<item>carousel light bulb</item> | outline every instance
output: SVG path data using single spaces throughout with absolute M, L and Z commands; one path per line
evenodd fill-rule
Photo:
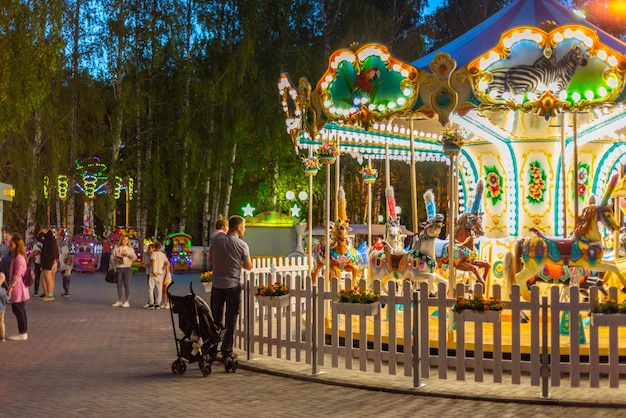
M 403 90 L 404 97 L 405 96 L 411 96 L 411 92 L 412 92 L 411 88 L 407 87 Z
M 572 95 L 572 99 L 576 102 L 579 102 L 581 98 L 581 97 L 580 93 L 576 92 L 575 91 Z
M 559 99 L 564 101 L 565 100 L 567 99 L 567 92 L 565 90 L 561 90 L 558 94 Z
M 404 69 L 402 69 L 400 73 L 401 73 L 402 77 L 407 78 L 409 74 L 408 70 Z
M 533 92 L 528 92 L 527 96 L 529 101 L 535 101 L 537 99 L 537 95 Z
M 486 91 L 488 89 L 489 83 L 488 83 L 483 79 L 482 78 L 478 85 L 479 89 L 483 91 Z
M 370 111 L 374 111 L 376 107 L 375 105 L 370 103 L 368 106 L 368 108 Z
M 508 92 L 504 92 L 501 97 L 502 97 L 503 100 L 507 100 L 507 101 L 511 99 L 511 95 L 510 92 L 506 91 Z
M 396 214 L 399 215 L 401 214 L 401 208 L 400 206 L 396 206 Z
M 606 51 L 601 49 L 597 51 L 597 57 L 602 60 L 606 60 L 606 59 L 608 55 Z
M 514 97 L 515 102 L 519 104 L 521 104 L 523 101 L 523 95 L 521 94 L 516 94 Z
M 608 83 L 609 87 L 613 88 L 617 87 L 618 83 L 617 77 L 611 76 L 607 79 L 607 85 Z
M 562 33 L 561 34 L 560 32 L 555 34 L 554 38 L 557 43 L 559 43 L 564 39 Z
M 330 100 L 325 100 L 324 103 L 324 107 L 328 108 L 332 105 L 332 101 Z
M 615 67 L 617 64 L 617 60 L 615 56 L 610 56 L 608 59 L 608 63 L 613 67 Z
M 295 198 L 295 194 L 292 190 L 286 192 L 285 196 L 287 200 L 293 200 Z
M 390 109 L 394 109 L 396 107 L 396 103 L 391 101 L 387 104 L 387 107 Z
M 298 194 L 298 198 L 302 201 L 306 201 L 308 198 L 308 193 L 306 191 L 302 191 Z
M 406 99 L 405 99 L 401 97 L 402 98 L 398 98 L 397 101 L 398 105 L 403 106 L 406 104 Z
M 401 68 L 399 64 L 394 64 L 392 67 L 393 71 L 395 72 L 399 72 Z
M 601 98 L 605 97 L 607 95 L 607 91 L 605 87 L 601 87 L 598 89 L 598 93 Z
M 589 90 L 588 89 L 585 93 L 585 97 L 589 100 L 592 100 L 594 98 L 594 94 L 593 91 Z
M 381 105 L 378 105 L 378 111 L 382 112 L 383 111 L 385 110 L 385 106 L 383 104 L 379 104 Z

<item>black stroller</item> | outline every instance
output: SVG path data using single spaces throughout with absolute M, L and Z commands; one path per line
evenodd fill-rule
M 198 362 L 201 371 L 204 377 L 208 376 L 212 370 L 212 363 L 218 361 L 224 364 L 226 372 L 235 372 L 238 367 L 237 360 L 229 356 L 218 356 L 218 347 L 222 341 L 225 330 L 220 324 L 214 321 L 209 305 L 200 297 L 194 294 L 192 283 L 190 286 L 191 294 L 184 296 L 171 295 L 169 290 L 170 284 L 167 289 L 168 296 L 170 303 L 170 310 L 178 358 L 172 363 L 172 372 L 176 374 L 184 374 L 187 368 L 186 363 Z M 174 317 L 174 313 L 178 314 L 178 322 L 180 331 L 184 334 L 182 338 L 178 338 Z

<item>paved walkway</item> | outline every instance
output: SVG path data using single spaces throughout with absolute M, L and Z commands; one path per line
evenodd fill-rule
M 320 367 L 325 372 L 317 376 L 310 376 L 310 366 L 256 356 L 247 362 L 245 353 L 240 353 L 242 369 L 234 374 L 226 374 L 222 368 L 216 366 L 211 376 L 204 378 L 193 364 L 184 376 L 173 375 L 169 367 L 176 356 L 169 311 L 147 311 L 139 308 L 146 300 L 145 275 L 135 274 L 132 281 L 131 309 L 110 307 L 116 298 L 115 285 L 105 284 L 102 274 L 75 274 L 72 279 L 71 299 L 59 297 L 51 303 L 33 299 L 26 304 L 29 317 L 29 341 L 0 343 L 0 416 L 61 417 L 101 417 L 124 416 L 132 417 L 211 416 L 245 417 L 254 416 L 292 417 L 297 416 L 414 416 L 439 417 L 468 416 L 472 410 L 485 416 L 512 417 L 555 417 L 574 413 L 592 417 L 615 416 L 615 408 L 626 406 L 626 390 L 586 389 L 556 389 L 548 401 L 539 399 L 539 389 L 527 386 L 496 385 L 428 379 L 426 388 L 410 390 L 412 379 Z M 193 276 L 177 275 L 174 293 L 184 295 Z M 9 309 L 6 315 L 7 332 L 10 336 L 17 331 L 15 318 Z M 60 278 L 57 274 L 57 295 L 61 291 Z

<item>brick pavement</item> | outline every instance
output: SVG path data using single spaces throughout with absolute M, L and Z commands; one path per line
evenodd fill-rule
M 559 416 L 565 413 L 579 413 L 588 416 L 614 416 L 615 408 L 586 407 L 595 403 L 624 402 L 624 390 L 580 389 L 557 390 L 549 402 L 538 400 L 539 389 L 527 386 L 495 385 L 428 379 L 426 387 L 417 391 L 409 390 L 412 380 L 404 377 L 381 376 L 321 367 L 325 374 L 310 377 L 310 366 L 255 356 L 249 361 L 240 353 L 243 370 L 228 375 L 217 364 L 211 376 L 204 378 L 193 364 L 183 376 L 172 375 L 170 368 L 175 352 L 169 311 L 146 311 L 139 308 L 146 301 L 145 275 L 136 273 L 132 279 L 131 309 L 110 307 L 116 298 L 115 285 L 105 284 L 102 274 L 74 273 L 72 280 L 70 299 L 59 297 L 51 303 L 33 299 L 26 304 L 29 317 L 29 341 L 0 343 L 0 416 L 59 417 L 91 416 L 100 417 L 220 416 L 237 417 L 262 416 L 406 416 L 449 417 L 475 409 L 482 415 L 517 417 Z M 192 276 L 177 275 L 174 294 L 185 294 Z M 9 309 L 5 317 L 9 336 L 17 331 L 15 318 Z M 507 402 L 504 397 L 534 403 Z M 57 293 L 61 293 L 60 275 L 57 275 Z M 472 398 L 494 399 L 497 403 Z

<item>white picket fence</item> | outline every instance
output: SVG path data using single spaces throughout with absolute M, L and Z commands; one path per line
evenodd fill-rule
M 546 296 L 540 296 L 539 287 L 531 288 L 531 301 L 521 301 L 518 286 L 513 286 L 509 301 L 503 301 L 503 314 L 493 312 L 457 314 L 451 311 L 456 299 L 446 298 L 444 286 L 440 285 L 437 297 L 429 297 L 426 283 L 415 293 L 406 281 L 399 290 L 392 282 L 384 293 L 376 280 L 373 285 L 375 292 L 382 293 L 380 302 L 385 308 L 370 316 L 344 314 L 332 313 L 332 302 L 341 288 L 351 288 L 351 279 L 336 280 L 326 284 L 321 279 L 315 287 L 311 282 L 305 260 L 294 259 L 265 261 L 255 260 L 255 268 L 244 276 L 244 305 L 235 342 L 251 356 L 256 353 L 311 365 L 312 374 L 317 374 L 319 366 L 353 368 L 366 372 L 410 376 L 417 385 L 420 379 L 447 379 L 450 369 L 461 382 L 472 375 L 475 381 L 482 382 L 489 374 L 493 383 L 529 384 L 542 387 L 542 393 L 547 397 L 548 386 L 560 386 L 562 374 L 569 376 L 570 387 L 578 387 L 587 379 L 589 387 L 600 387 L 602 376 L 607 376 L 611 388 L 618 388 L 620 375 L 626 374 L 626 364 L 619 364 L 618 325 L 610 325 L 608 333 L 595 324 L 590 325 L 582 343 L 577 318 L 586 315 L 590 308 L 590 302 L 580 302 L 578 287 L 569 288 L 569 302 L 560 301 L 559 286 L 550 290 L 550 304 Z M 277 281 L 286 283 L 290 289 L 289 303 L 282 307 L 271 307 L 254 296 L 257 286 L 268 285 Z M 564 312 L 572 319 L 568 337 L 560 335 L 561 319 Z M 499 286 L 494 286 L 490 294 L 499 299 L 502 292 Z M 597 288 L 590 288 L 590 301 L 598 298 Z M 484 294 L 482 286 L 476 285 L 473 293 L 478 296 Z M 458 284 L 457 295 L 465 292 L 464 285 Z M 617 289 L 610 288 L 610 296 L 617 299 Z M 609 350 L 600 350 L 600 339 Z M 530 317 L 529 324 L 521 324 L 524 317 Z M 510 315 L 506 322 L 502 320 L 501 315 Z M 528 350 L 522 353 L 523 340 Z M 365 283 L 362 279 L 358 284 L 364 288 Z M 475 332 L 467 338 L 472 327 Z

